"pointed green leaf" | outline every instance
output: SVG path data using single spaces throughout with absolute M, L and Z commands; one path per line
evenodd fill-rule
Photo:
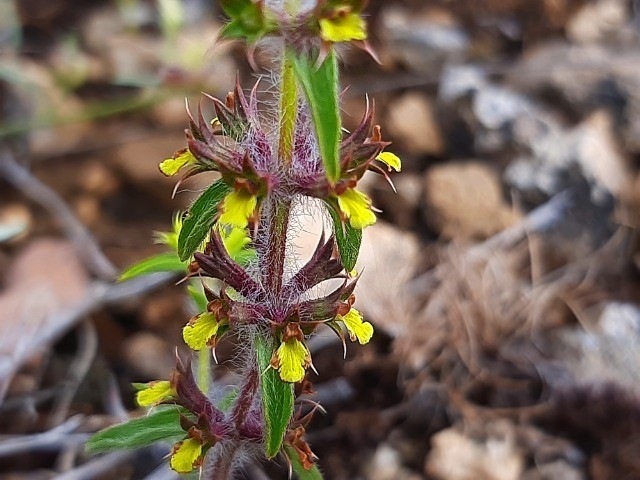
M 316 464 L 311 469 L 307 470 L 305 469 L 302 464 L 295 449 L 289 445 L 285 445 L 284 448 L 289 459 L 293 470 L 299 480 L 323 480 L 323 476 Z
M 87 442 L 85 446 L 87 452 L 92 454 L 121 449 L 133 449 L 147 446 L 159 441 L 177 441 L 185 437 L 187 433 L 180 427 L 180 415 L 185 414 L 185 410 L 176 406 L 170 406 L 163 408 L 158 408 L 146 416 L 134 419 L 124 423 L 107 428 L 93 435 Z
M 159 254 L 143 260 L 126 269 L 121 275 L 118 280 L 120 282 L 128 280 L 143 275 L 159 272 L 186 272 L 187 268 L 185 262 L 181 261 L 175 253 L 170 252 L 168 253 Z
M 337 58 L 332 48 L 329 54 L 319 68 L 314 65 L 314 61 L 305 54 L 293 58 L 297 77 L 304 90 L 313 118 L 320 151 L 327 177 L 332 182 L 337 181 L 340 177 L 339 145 L 341 137 L 341 125 L 339 105 L 339 83 Z M 288 55 L 295 55 L 289 51 Z
M 148 388 L 148 383 L 133 382 L 131 385 L 134 391 L 137 392 L 141 391 Z
M 239 21 L 234 20 L 225 25 L 220 32 L 220 36 L 223 38 L 233 39 L 234 38 L 245 38 L 247 35 L 245 29 Z
M 349 272 L 355 267 L 358 257 L 362 240 L 362 230 L 353 228 L 348 222 L 345 223 L 341 222 L 340 218 L 336 211 L 329 205 L 326 206 L 333 220 L 336 240 L 341 260 L 346 271 Z
M 250 0 L 222 0 L 221 5 L 226 14 L 230 17 L 231 21 L 222 30 L 220 35 L 225 38 L 245 38 L 249 43 L 253 43 L 257 41 L 262 37 L 277 28 L 277 25 L 266 16 L 264 7 L 261 2 L 254 2 Z
M 218 210 L 218 205 L 231 190 L 229 186 L 221 180 L 218 180 L 209 187 L 194 203 L 189 210 L 187 218 L 184 221 L 178 240 L 178 254 L 181 260 L 187 260 L 200 246 L 209 234 L 215 222 L 215 218 Z
M 257 337 L 255 343 L 257 355 L 257 361 L 260 374 L 265 423 L 265 450 L 267 458 L 273 458 L 280 450 L 286 429 L 293 413 L 293 385 L 282 381 L 277 371 L 269 366 L 273 350 L 273 344 L 262 337 Z
M 220 5 L 227 16 L 233 19 L 237 18 L 242 15 L 244 9 L 251 6 L 251 0 L 220 0 Z

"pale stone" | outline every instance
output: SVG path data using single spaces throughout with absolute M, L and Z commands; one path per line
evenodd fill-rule
M 522 454 L 517 450 L 513 436 L 509 435 L 491 437 L 480 440 L 475 440 L 465 435 L 456 428 L 449 428 L 434 435 L 431 440 L 432 448 L 427 459 L 425 470 L 430 477 L 439 480 L 519 480 L 524 468 L 524 459 Z
M 165 378 L 168 373 L 175 367 L 175 363 L 172 351 L 172 347 L 165 341 L 159 337 L 149 332 L 140 332 L 129 337 L 125 342 L 122 348 L 124 358 L 137 374 L 145 378 L 152 379 L 158 379 Z
M 414 154 L 420 154 L 439 155 L 443 153 L 444 146 L 440 127 L 437 122 L 433 106 L 427 97 L 417 92 L 412 92 L 404 95 L 391 103 L 387 112 L 386 121 L 391 137 L 398 149 L 402 149 Z
M 424 184 L 426 207 L 424 215 L 428 223 L 446 239 L 485 239 L 515 222 L 519 217 L 503 198 L 500 182 L 497 173 L 484 164 L 477 162 L 459 162 L 436 166 L 427 171 Z

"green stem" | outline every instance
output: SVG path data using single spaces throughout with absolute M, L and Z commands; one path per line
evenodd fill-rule
M 293 52 L 286 50 L 283 56 L 281 79 L 279 120 L 280 118 L 279 145 L 279 153 L 280 161 L 287 167 L 291 165 L 294 144 L 295 124 L 297 119 L 298 103 L 298 92 L 296 76 L 294 68 Z

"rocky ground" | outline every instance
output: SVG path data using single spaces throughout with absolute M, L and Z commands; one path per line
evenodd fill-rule
M 371 0 L 369 23 L 381 66 L 359 51 L 345 50 L 345 127 L 353 127 L 363 112 L 366 92 L 375 99 L 378 119 L 403 161 L 404 171 L 396 177 L 397 195 L 381 180 L 366 184 L 383 221 L 367 230 L 360 263 L 367 266 L 358 291 L 358 305 L 377 329 L 373 343 L 350 350 L 344 363 L 341 345 L 322 335 L 312 341 L 318 400 L 328 412 L 315 418 L 308 437 L 328 479 L 541 480 L 640 480 L 640 242 L 640 3 L 634 0 Z M 202 91 L 224 96 L 238 74 L 247 87 L 258 75 L 248 69 L 241 47 L 213 44 L 222 19 L 213 1 L 185 0 L 182 19 L 169 10 L 170 2 L 143 1 L 16 0 L 0 3 L 0 397 L 0 479 L 174 479 L 162 465 L 164 447 L 89 459 L 81 449 L 87 434 L 136 412 L 129 383 L 167 377 L 188 311 L 183 293 L 166 277 L 143 280 L 127 291 L 111 284 L 114 272 L 163 249 L 151 242 L 153 230 L 167 230 L 173 211 L 187 206 L 203 183 L 194 182 L 172 200 L 173 181 L 159 175 L 156 164 L 183 144 L 185 95 L 194 106 Z M 249 465 L 246 479 L 287 478 L 284 465 Z M 233 382 L 233 361 L 222 346 L 216 381 Z M 257 63 L 269 63 L 263 52 Z

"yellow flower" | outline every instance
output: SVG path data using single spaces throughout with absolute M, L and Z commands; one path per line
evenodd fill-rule
M 158 404 L 167 399 L 176 396 L 176 392 L 171 385 L 169 381 L 157 381 L 147 384 L 147 388 L 140 391 L 136 394 L 136 400 L 139 406 L 144 407 Z
M 346 42 L 354 40 L 364 40 L 367 38 L 366 27 L 366 22 L 356 13 L 348 13 L 343 15 L 339 15 L 331 19 L 322 19 L 319 21 L 320 25 L 320 35 L 323 40 L 331 42 Z
M 305 377 L 305 368 L 310 364 L 310 355 L 305 345 L 300 341 L 295 338 L 292 338 L 282 343 L 276 352 L 278 363 L 280 376 L 283 381 L 292 383 L 299 382 Z
M 194 350 L 202 350 L 207 344 L 216 334 L 219 328 L 219 324 L 212 313 L 209 312 L 205 312 L 196 317 L 194 321 L 186 325 L 183 329 L 183 339 L 188 346 Z
M 390 152 L 381 152 L 375 159 L 385 164 L 389 167 L 389 171 L 392 169 L 397 172 L 401 172 L 401 162 L 400 158 L 396 155 Z
M 362 229 L 368 226 L 373 225 L 376 221 L 376 217 L 371 208 L 371 201 L 367 195 L 355 189 L 348 189 L 342 194 L 337 197 L 338 203 L 340 209 L 347 218 L 352 227 L 356 229 Z
M 189 473 L 196 467 L 202 455 L 203 444 L 193 439 L 189 438 L 175 445 L 170 461 L 170 465 L 173 470 L 179 473 Z
M 177 251 L 178 247 L 178 240 L 183 224 L 182 216 L 181 212 L 176 212 L 173 217 L 172 222 L 172 230 L 169 232 L 156 232 L 155 235 L 156 239 L 156 243 L 158 243 L 166 245 L 175 251 Z
M 179 170 L 187 165 L 197 164 L 197 159 L 193 155 L 188 149 L 184 149 L 177 152 L 172 158 L 168 158 L 161 162 L 159 166 L 162 173 L 166 176 L 172 176 L 178 173 Z
M 238 191 L 235 190 L 225 197 L 223 207 L 224 211 L 220 218 L 220 222 L 224 224 L 245 228 L 248 224 L 248 218 L 252 216 L 257 206 L 257 197 L 243 189 Z
M 373 335 L 374 331 L 373 326 L 368 322 L 364 322 L 362 315 L 359 311 L 352 307 L 347 314 L 343 316 L 339 315 L 336 318 L 343 321 L 348 331 L 352 341 L 358 340 L 360 344 L 365 344 L 369 342 Z

